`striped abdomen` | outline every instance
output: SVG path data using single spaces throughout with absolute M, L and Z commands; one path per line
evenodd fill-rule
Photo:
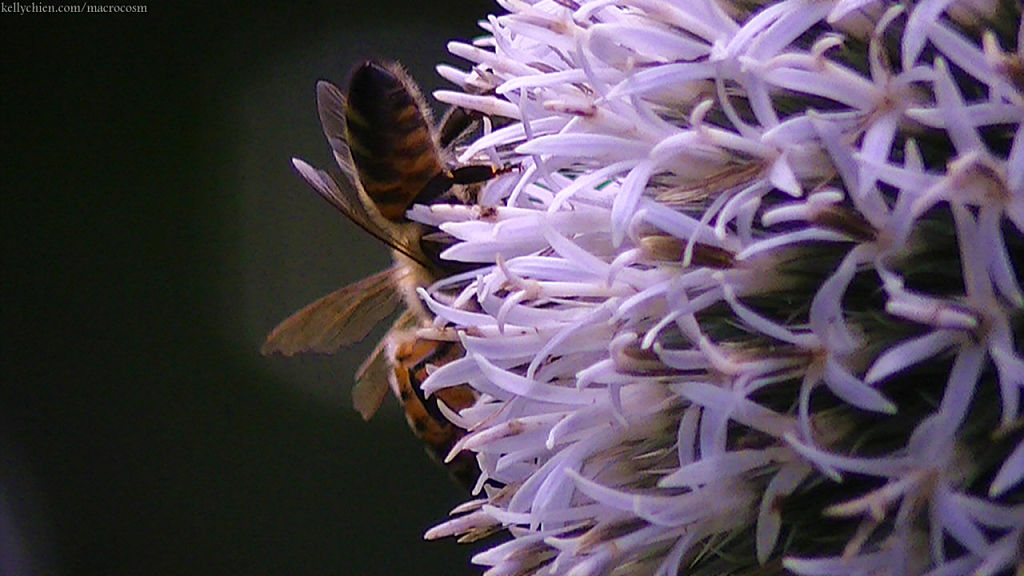
M 418 338 L 403 341 L 395 350 L 393 361 L 393 384 L 404 409 L 407 421 L 414 432 L 425 444 L 428 453 L 439 462 L 444 462 L 447 455 L 464 432 L 446 419 L 438 406 L 439 401 L 457 412 L 471 406 L 476 402 L 476 393 L 465 384 L 436 391 L 431 398 L 425 398 L 421 387 L 427 376 L 427 364 L 441 366 L 464 356 L 464 350 L 458 342 L 440 341 Z M 446 465 L 452 476 L 468 487 L 473 486 L 480 472 L 475 459 L 467 452 L 461 452 Z
M 422 99 L 416 86 L 397 65 L 385 67 L 368 61 L 354 71 L 350 83 L 346 116 L 347 138 L 360 181 L 367 194 L 385 218 L 394 221 L 402 221 L 407 208 L 427 185 L 442 169 L 440 157 Z

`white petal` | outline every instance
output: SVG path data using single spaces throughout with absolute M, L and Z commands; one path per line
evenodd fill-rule
M 1004 461 L 992 482 L 989 489 L 989 495 L 994 498 L 1001 496 L 1008 490 L 1021 482 L 1024 478 L 1024 441 L 1023 439 Z

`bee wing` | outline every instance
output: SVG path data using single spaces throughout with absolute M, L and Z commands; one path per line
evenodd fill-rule
M 360 341 L 382 320 L 394 312 L 403 298 L 396 283 L 403 273 L 397 266 L 344 287 L 314 302 L 290 316 L 271 331 L 260 351 L 265 355 L 278 352 L 288 356 L 301 352 L 335 353 L 340 347 Z
M 292 162 L 297 171 L 318 194 L 358 226 L 390 247 L 407 256 L 412 260 L 429 269 L 431 265 L 427 262 L 420 249 L 410 243 L 409 239 L 398 236 L 381 226 L 366 209 L 353 180 L 349 179 L 346 186 L 340 186 L 331 175 L 324 171 L 316 169 L 300 159 L 293 157 Z
M 366 359 L 356 372 L 355 379 L 355 385 L 352 390 L 353 405 L 365 420 L 369 420 L 379 408 L 388 391 L 390 378 L 389 373 L 392 368 L 387 353 L 389 342 L 389 336 L 396 330 L 403 330 L 415 324 L 416 320 L 415 314 L 407 310 L 396 320 L 389 332 L 378 344 L 374 350 Z
M 364 420 L 369 420 L 376 413 L 388 392 L 388 371 L 390 367 L 386 352 L 387 340 L 385 336 L 357 370 L 355 377 L 355 384 L 352 390 L 352 398 L 355 409 L 360 413 Z
M 347 134 L 345 116 L 347 105 L 346 97 L 338 88 L 326 81 L 318 81 L 317 86 L 317 106 L 322 128 L 336 159 L 337 163 L 344 174 L 352 182 L 359 181 L 347 140 Z

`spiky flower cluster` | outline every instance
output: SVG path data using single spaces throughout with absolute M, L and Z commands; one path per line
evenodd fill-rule
M 482 395 L 476 406 L 448 416 L 469 432 L 455 449 L 474 452 L 483 471 L 476 499 L 427 537 L 506 531 L 507 539 L 473 558 L 492 574 L 703 574 L 795 572 L 801 574 L 1007 574 L 1024 564 L 1024 291 L 1024 30 L 1018 1 L 924 0 L 910 5 L 879 0 L 748 2 L 741 0 L 501 0 L 505 13 L 483 23 L 489 36 L 471 44 L 452 43 L 450 52 L 473 63 L 468 72 L 442 66 L 440 73 L 463 89 L 435 94 L 444 102 L 481 112 L 493 121 L 492 130 L 461 153 L 463 162 L 484 158 L 516 168 L 486 187 L 477 206 L 416 206 L 410 215 L 456 238 L 445 258 L 488 265 L 481 271 L 444 280 L 421 294 L 440 325 L 459 333 L 466 357 L 437 368 L 423 386 L 427 392 L 468 383 Z

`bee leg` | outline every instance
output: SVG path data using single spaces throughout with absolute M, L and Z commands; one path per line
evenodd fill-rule
M 510 165 L 501 167 L 485 164 L 471 164 L 443 171 L 431 178 L 416 197 L 415 202 L 425 204 L 431 204 L 455 185 L 469 185 L 485 182 L 497 176 L 509 172 L 514 168 Z
M 467 132 L 482 116 L 480 113 L 470 111 L 462 108 L 451 107 L 445 115 L 442 121 L 439 136 L 440 145 L 446 149 Z
M 469 165 L 461 166 L 450 171 L 450 177 L 453 183 L 463 185 L 482 183 L 508 171 L 511 170 L 511 167 L 496 167 L 492 165 L 482 164 Z
M 433 203 L 453 186 L 454 182 L 451 171 L 444 170 L 431 178 L 417 195 L 414 201 L 421 204 L 429 204 Z

